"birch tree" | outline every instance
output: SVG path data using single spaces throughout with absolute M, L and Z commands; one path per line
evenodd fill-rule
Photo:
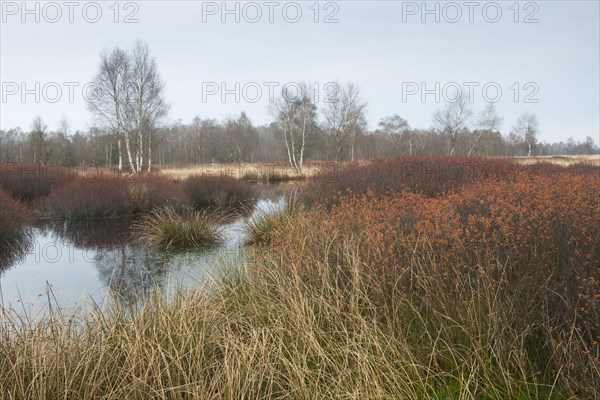
M 167 114 L 169 108 L 164 99 L 165 86 L 159 75 L 156 59 L 151 55 L 147 44 L 137 41 L 131 53 L 131 85 L 130 83 L 134 126 L 137 135 L 136 152 L 136 162 L 137 172 L 141 172 L 146 167 L 150 172 L 152 163 L 152 135 L 160 122 Z M 144 167 L 144 156 L 147 164 Z
M 34 163 L 40 163 L 44 164 L 48 161 L 49 147 L 47 141 L 48 138 L 47 125 L 40 116 L 36 116 L 32 123 L 28 139 L 29 149 L 32 159 Z
M 282 133 L 286 148 L 289 163 L 295 169 L 300 172 L 302 171 L 307 137 L 313 132 L 316 127 L 316 107 L 312 99 L 309 86 L 306 82 L 300 82 L 296 87 L 298 93 L 294 93 L 292 87 L 284 87 L 279 98 L 276 99 L 271 105 L 270 111 L 274 118 L 278 128 Z
M 128 92 L 129 72 L 130 68 L 128 54 L 117 46 L 110 53 L 106 52 L 101 53 L 100 58 L 99 69 L 93 82 L 93 91 L 86 96 L 88 109 L 97 120 L 99 125 L 104 127 L 112 133 L 117 141 L 119 171 L 123 169 L 123 143 L 130 124 L 127 120 L 129 115 Z
M 164 99 L 164 84 L 159 77 L 156 61 L 150 54 L 148 46 L 138 41 L 134 46 L 132 51 L 128 52 L 117 47 L 110 52 L 101 53 L 98 72 L 94 80 L 93 91 L 87 98 L 87 106 L 99 123 L 113 134 L 117 141 L 117 146 L 120 171 L 124 166 L 123 153 L 125 153 L 131 172 L 141 172 L 145 166 L 150 170 L 152 162 L 151 143 L 152 133 L 156 128 L 161 119 L 167 114 L 168 108 Z
M 443 109 L 438 110 L 434 115 L 433 120 L 434 126 L 439 133 L 444 135 L 448 138 L 450 147 L 449 154 L 454 155 L 457 141 L 459 133 L 468 126 L 468 123 L 472 115 L 469 98 L 461 92 L 457 94 L 455 101 L 448 101 Z
M 528 153 L 527 156 L 530 157 L 532 153 L 532 150 L 537 141 L 537 136 L 539 132 L 539 127 L 538 120 L 535 114 L 529 113 L 522 113 L 518 118 L 515 124 L 512 129 L 512 133 L 526 144 L 528 149 Z
M 478 132 L 474 138 L 468 153 L 468 156 L 470 156 L 477 146 L 482 140 L 484 138 L 494 131 L 498 130 L 503 122 L 503 118 L 498 115 L 496 111 L 495 103 L 488 102 L 482 111 L 479 117 L 477 122 Z
M 381 119 L 378 125 L 381 133 L 391 145 L 393 155 L 397 152 L 402 142 L 410 131 L 410 127 L 407 121 L 395 113 L 394 115 L 385 117 Z
M 335 162 L 341 161 L 343 148 L 347 143 L 350 147 L 351 160 L 354 160 L 354 153 L 355 141 L 357 134 L 365 128 L 366 124 L 364 113 L 367 104 L 362 98 L 359 87 L 352 83 L 348 83 L 344 86 L 335 81 L 334 88 L 334 92 L 329 94 L 325 100 L 326 104 L 322 111 L 327 131 L 333 140 L 335 152 Z

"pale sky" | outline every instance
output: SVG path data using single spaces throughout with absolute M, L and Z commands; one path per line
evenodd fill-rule
M 494 101 L 505 122 L 500 131 L 507 133 L 521 112 L 535 112 L 540 122 L 540 141 L 555 142 L 572 137 L 580 141 L 591 135 L 598 144 L 600 133 L 600 1 L 576 1 L 498 2 L 436 2 L 360 1 L 235 2 L 163 1 L 110 2 L 27 2 L 25 10 L 21 1 L 3 1 L 0 34 L 0 80 L 2 84 L 0 129 L 19 127 L 28 130 L 34 117 L 40 115 L 52 130 L 65 115 L 74 129 L 87 129 L 93 121 L 85 106 L 82 88 L 95 77 L 100 51 L 118 46 L 129 48 L 137 38 L 147 42 L 166 84 L 166 99 L 171 107 L 167 123 L 179 119 L 188 124 L 194 116 L 219 119 L 245 111 L 256 125 L 271 122 L 268 110 L 270 90 L 280 90 L 282 85 L 302 80 L 312 82 L 321 107 L 331 81 L 356 82 L 368 103 L 366 120 L 373 129 L 381 117 L 398 113 L 414 128 L 430 128 L 433 112 L 442 106 L 444 91 L 458 84 L 467 90 L 471 87 L 474 111 L 480 111 L 486 98 Z

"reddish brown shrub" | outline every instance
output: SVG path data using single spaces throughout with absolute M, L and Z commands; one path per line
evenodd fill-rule
M 32 216 L 28 209 L 18 201 L 13 198 L 6 192 L 0 189 L 0 242 L 4 243 L 18 237 L 25 225 L 32 222 Z
M 113 176 L 105 175 L 81 177 L 57 191 L 52 192 L 39 206 L 41 212 L 52 216 L 70 218 L 83 218 L 106 217 L 145 213 L 156 207 L 166 205 L 176 208 L 181 208 L 187 203 L 187 197 L 178 184 L 167 179 L 153 174 L 126 177 L 118 175 Z
M 255 195 L 254 187 L 249 183 L 226 175 L 217 176 L 197 175 L 187 178 L 183 183 L 183 187 L 194 207 L 198 208 L 215 207 L 233 207 L 252 202 Z
M 320 202 L 329 206 L 335 202 L 335 198 L 349 189 L 355 194 L 365 193 L 370 189 L 373 193 L 382 194 L 406 191 L 423 194 L 428 197 L 434 197 L 458 188 L 467 183 L 479 181 L 493 177 L 514 177 L 518 175 L 518 167 L 509 161 L 470 157 L 459 157 L 418 155 L 384 160 L 376 160 L 364 163 L 357 162 L 343 165 L 334 165 L 324 169 L 303 189 L 302 200 L 312 204 Z
M 38 164 L 28 164 L 6 163 L 0 165 L 0 187 L 8 192 L 13 196 L 24 201 L 31 201 L 47 195 L 53 190 L 57 189 L 74 180 L 79 175 L 73 168 Z
M 472 182 L 444 195 L 429 197 L 433 192 L 422 194 L 406 192 L 380 195 L 368 190 L 363 194 L 348 193 L 329 208 L 321 207 L 274 234 L 269 249 L 268 258 L 282 266 L 291 265 L 303 272 L 307 282 L 318 280 L 314 270 L 315 260 L 325 260 L 343 285 L 352 285 L 354 268 L 360 264 L 371 281 L 369 289 L 374 302 L 388 314 L 394 312 L 394 296 L 411 294 L 435 299 L 444 307 L 451 307 L 453 294 L 470 290 L 514 308 L 514 329 L 527 329 L 529 345 L 541 369 L 551 367 L 554 374 L 561 369 L 566 358 L 589 385 L 600 365 L 593 351 L 600 339 L 600 196 L 600 177 L 585 173 L 576 174 L 563 170 L 559 173 L 520 172 L 517 179 L 494 178 Z M 549 347 L 563 353 L 549 354 Z M 426 273 L 416 274 L 417 269 Z
M 52 192 L 41 204 L 41 212 L 54 217 L 75 218 L 107 217 L 131 214 L 126 181 L 120 177 L 96 176 L 92 178 L 88 177 L 81 177 L 60 189 Z
M 168 206 L 178 210 L 186 206 L 189 202 L 189 198 L 183 190 L 181 184 L 173 181 L 171 179 L 160 176 L 155 173 L 145 173 L 147 174 L 134 175 L 127 178 L 129 198 L 131 209 L 133 213 L 145 213 L 157 207 Z

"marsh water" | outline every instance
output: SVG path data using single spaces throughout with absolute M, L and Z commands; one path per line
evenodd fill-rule
M 169 297 L 178 292 L 209 284 L 212 278 L 217 278 L 225 265 L 240 265 L 244 253 L 243 248 L 246 237 L 245 220 L 261 213 L 273 211 L 283 206 L 285 189 L 280 187 L 266 186 L 260 189 L 258 199 L 249 213 L 231 218 L 218 226 L 225 240 L 217 247 L 206 250 L 195 250 L 173 253 L 165 253 L 136 242 L 130 233 L 132 221 L 127 219 L 109 219 L 68 221 L 64 220 L 42 221 L 30 229 L 29 236 L 9 247 L 3 248 L 0 257 L 0 300 L 3 307 L 28 316 L 33 316 L 48 309 L 50 304 L 54 309 L 69 309 L 87 307 L 94 304 L 99 305 L 108 299 L 117 299 L 132 304 L 140 304 L 150 292 L 157 289 Z

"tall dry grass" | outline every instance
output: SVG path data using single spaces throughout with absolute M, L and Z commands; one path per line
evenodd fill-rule
M 277 210 L 258 210 L 248 218 L 245 221 L 247 236 L 246 245 L 260 245 L 269 244 L 273 236 L 278 232 L 286 229 L 294 223 L 295 218 L 302 214 L 305 210 L 305 206 L 299 201 L 295 191 L 285 196 L 285 203 L 281 209 Z
M 180 180 L 184 180 L 192 176 L 228 176 L 239 179 L 246 177 L 258 181 L 291 180 L 303 179 L 311 176 L 318 172 L 322 163 L 316 162 L 305 163 L 301 174 L 287 163 L 214 163 L 183 165 L 165 165 L 160 167 L 160 174 L 173 179 Z
M 592 398 L 597 394 L 597 382 L 570 380 L 543 367 L 530 349 L 535 326 L 522 326 L 518 305 L 488 289 L 485 281 L 461 280 L 450 292 L 444 285 L 431 283 L 431 268 L 425 260 L 415 262 L 411 271 L 414 290 L 397 291 L 394 298 L 395 312 L 382 314 L 372 295 L 372 278 L 353 245 L 348 242 L 346 271 L 351 273 L 349 282 L 342 284 L 340 275 L 328 260 L 312 260 L 314 281 L 307 282 L 300 266 L 291 264 L 283 268 L 274 258 L 256 273 L 233 271 L 211 292 L 196 291 L 169 302 L 158 294 L 133 316 L 124 310 L 89 314 L 49 316 L 34 327 L 17 329 L 18 322 L 4 311 L 0 345 L 0 390 L 8 398 L 173 398 L 231 399 L 248 398 L 348 398 L 353 399 L 376 398 L 424 399 L 477 398 L 495 399 Z M 569 341 L 578 341 L 577 332 L 572 332 L 573 338 L 556 338 L 560 346 Z

